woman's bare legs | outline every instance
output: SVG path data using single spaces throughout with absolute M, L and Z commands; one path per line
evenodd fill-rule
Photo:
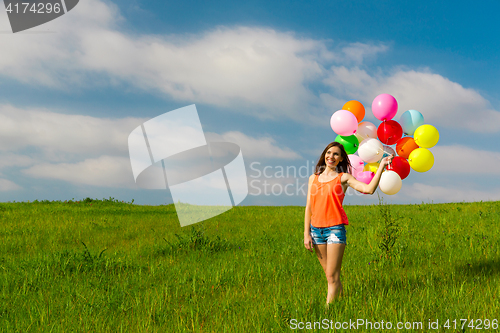
M 318 245 L 314 244 L 315 251 L 319 261 L 322 266 L 326 276 L 328 284 L 327 304 L 329 303 L 342 294 L 343 288 L 340 280 L 340 276 L 342 260 L 345 248 L 345 244 L 322 244 Z

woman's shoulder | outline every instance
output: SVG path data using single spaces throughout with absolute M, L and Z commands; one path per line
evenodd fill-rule
M 316 174 L 312 174 L 309 178 L 309 182 L 312 182 L 315 178 L 316 177 L 318 176 Z
M 342 173 L 341 178 L 341 182 L 344 183 L 348 181 L 350 179 L 354 177 L 349 173 Z

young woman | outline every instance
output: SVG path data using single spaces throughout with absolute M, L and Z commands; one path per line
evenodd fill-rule
M 342 293 L 342 285 L 340 279 L 341 265 L 346 243 L 346 233 L 345 226 L 349 223 L 342 205 L 348 185 L 360 193 L 373 194 L 378 186 L 384 168 L 389 164 L 393 157 L 392 155 L 383 158 L 373 180 L 368 184 L 358 181 L 350 174 L 351 170 L 350 162 L 342 144 L 333 141 L 323 150 L 315 169 L 315 172 L 309 179 L 304 228 L 304 245 L 306 249 L 312 252 L 313 247 L 326 276 L 328 284 L 328 290 L 326 302 L 327 305 Z

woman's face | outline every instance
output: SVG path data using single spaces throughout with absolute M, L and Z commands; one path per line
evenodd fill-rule
M 342 162 L 343 158 L 341 156 L 341 150 L 338 146 L 333 146 L 328 149 L 325 155 L 325 162 L 327 166 L 333 169 L 335 169 L 338 164 L 338 163 Z

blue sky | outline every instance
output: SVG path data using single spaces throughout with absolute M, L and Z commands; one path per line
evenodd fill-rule
M 303 173 L 293 175 L 292 170 L 310 170 L 324 147 L 336 138 L 329 124 L 330 115 L 352 98 L 363 103 L 367 111 L 365 120 L 380 124 L 371 114 L 371 102 L 380 93 L 392 94 L 398 100 L 399 110 L 395 120 L 407 109 L 419 109 L 427 122 L 439 129 L 441 137 L 437 146 L 431 149 L 436 159 L 434 167 L 426 173 L 411 172 L 399 193 L 392 196 L 383 195 L 389 203 L 404 203 L 500 200 L 500 147 L 500 95 L 499 28 L 496 18 L 500 5 L 497 1 L 440 3 L 415 3 L 391 1 L 242 2 L 220 1 L 207 2 L 119 1 L 82 0 L 71 12 L 55 20 L 21 33 L 12 34 L 3 5 L 0 12 L 0 201 L 55 200 L 112 197 L 141 204 L 161 204 L 173 202 L 168 191 L 138 189 L 133 180 L 127 148 L 127 134 L 145 121 L 171 110 L 196 103 L 204 131 L 211 137 L 236 143 L 242 148 L 251 192 L 242 205 L 305 205 L 304 185 L 308 177 Z M 369 204 L 377 202 L 377 197 L 351 194 L 344 199 L 347 204 Z M 290 195 L 279 193 L 287 184 Z M 264 195 L 265 185 L 276 190 Z

